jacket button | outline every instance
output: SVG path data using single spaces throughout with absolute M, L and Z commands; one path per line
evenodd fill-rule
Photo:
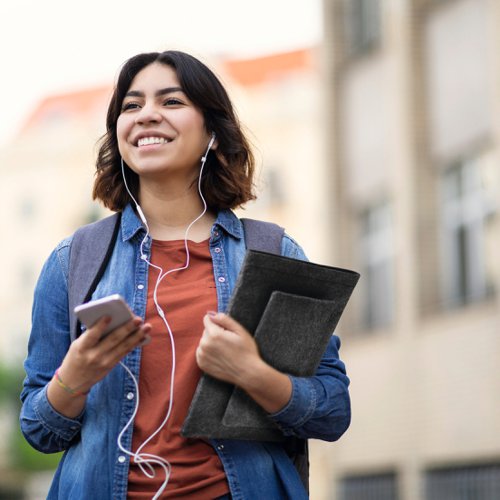
M 222 451 L 224 449 L 224 445 L 220 444 L 222 445 L 218 445 L 217 448 L 218 450 Z
M 126 461 L 126 457 L 124 455 L 120 455 L 118 458 L 118 462 L 120 463 L 124 463 Z
M 126 396 L 128 400 L 130 400 L 134 399 L 134 393 L 132 392 L 128 392 Z
M 213 250 L 217 253 L 220 253 L 221 252 L 221 248 L 219 247 L 217 247 Z
M 224 277 L 219 277 L 218 280 L 220 283 L 224 283 L 226 281 Z

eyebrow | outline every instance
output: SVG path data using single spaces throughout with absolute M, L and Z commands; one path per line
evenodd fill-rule
M 165 87 L 167 88 L 160 89 L 155 92 L 155 97 L 157 97 L 168 94 L 176 92 L 183 92 L 183 89 L 180 87 Z M 125 97 L 143 97 L 145 96 L 144 92 L 131 90 L 126 93 Z

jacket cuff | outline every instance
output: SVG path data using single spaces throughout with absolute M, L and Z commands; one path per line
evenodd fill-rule
M 313 381 L 309 378 L 305 378 L 289 376 L 292 383 L 292 394 L 290 399 L 286 406 L 279 411 L 268 415 L 275 421 L 286 436 L 295 434 L 294 429 L 303 425 L 306 421 L 310 419 L 313 414 L 317 404 L 317 395 Z
M 47 384 L 39 393 L 34 396 L 33 403 L 34 411 L 43 426 L 63 439 L 69 441 L 73 439 L 76 434 L 80 432 L 82 425 L 84 411 L 75 419 L 73 419 L 66 417 L 55 410 L 50 403 L 47 396 Z

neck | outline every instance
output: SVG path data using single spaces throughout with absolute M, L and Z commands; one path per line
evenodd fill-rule
M 204 206 L 199 194 L 197 183 L 177 185 L 173 182 L 166 184 L 149 183 L 141 178 L 139 198 L 141 207 L 147 219 L 151 237 L 160 240 L 171 240 L 184 239 L 187 227 L 203 213 Z M 194 241 L 202 241 L 210 236 L 210 231 L 216 216 L 207 210 L 203 216 L 191 227 L 187 238 Z

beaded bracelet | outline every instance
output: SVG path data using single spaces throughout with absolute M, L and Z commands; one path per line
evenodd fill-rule
M 63 390 L 69 394 L 74 397 L 77 396 L 85 396 L 89 394 L 90 390 L 83 392 L 84 391 L 79 391 L 78 388 L 74 389 L 71 388 L 64 383 L 61 378 L 59 374 L 59 369 L 61 368 L 58 368 L 55 372 L 54 376 L 57 383 Z

